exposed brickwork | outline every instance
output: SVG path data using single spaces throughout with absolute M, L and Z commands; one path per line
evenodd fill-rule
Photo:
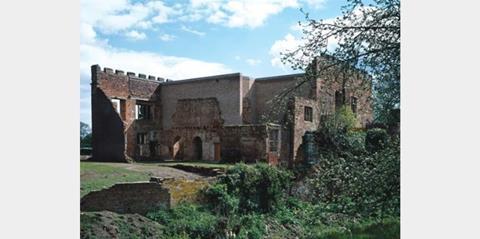
M 101 161 L 113 161 L 166 159 L 189 160 L 195 159 L 208 160 L 228 160 L 239 159 L 247 162 L 260 161 L 290 165 L 302 159 L 300 146 L 305 132 L 316 130 L 321 125 L 322 115 L 332 115 L 338 105 L 335 95 L 341 92 L 342 104 L 350 105 L 356 100 L 357 117 L 359 121 L 358 127 L 364 127 L 372 120 L 371 93 L 370 85 L 362 84 L 364 75 L 358 74 L 346 78 L 338 75 L 312 79 L 296 87 L 306 74 L 299 74 L 253 79 L 238 73 L 176 81 L 166 81 L 162 78 L 129 72 L 126 76 L 123 71 L 106 68 L 102 69 L 95 64 L 92 68 L 92 101 L 93 159 Z M 136 119 L 139 104 L 148 106 L 151 116 L 147 119 Z M 273 143 L 268 130 L 273 127 L 278 127 L 278 146 L 273 151 L 269 148 Z M 308 113 L 312 116 L 305 117 L 305 107 L 309 107 Z M 284 95 L 279 101 L 278 95 Z M 290 91 L 294 86 L 296 90 Z
M 159 181 L 116 184 L 109 188 L 92 192 L 84 196 L 81 200 L 81 211 L 99 211 L 106 210 L 119 213 L 137 213 L 145 215 L 148 212 L 159 207 L 168 208 L 174 206 L 183 201 L 188 202 L 194 202 L 201 199 L 200 191 L 208 185 L 208 181 L 202 180 L 170 179 L 164 179 Z
M 129 183 L 117 184 L 107 189 L 92 192 L 84 196 L 81 200 L 81 211 L 99 211 L 106 210 L 119 213 L 134 213 L 145 214 L 149 211 L 156 208 L 163 207 L 170 208 L 170 194 L 168 189 L 157 183 L 143 182 L 141 183 Z

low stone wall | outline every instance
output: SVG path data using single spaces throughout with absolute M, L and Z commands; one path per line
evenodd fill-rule
M 183 201 L 190 202 L 200 200 L 200 190 L 207 186 L 208 182 L 204 180 L 197 180 L 152 178 L 150 182 L 120 183 L 106 189 L 92 192 L 84 196 L 81 200 L 81 211 L 101 211 L 105 210 L 120 213 L 136 213 L 144 215 L 150 211 L 160 207 L 169 208 Z
M 222 168 L 213 168 L 197 166 L 193 166 L 180 164 L 170 166 L 173 168 L 179 169 L 184 171 L 193 173 L 201 175 L 206 177 L 210 177 L 217 176 L 221 174 L 225 173 L 226 170 Z

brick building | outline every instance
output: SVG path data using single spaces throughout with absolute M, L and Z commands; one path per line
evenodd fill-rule
M 373 119 L 370 101 L 371 94 L 370 87 L 360 87 L 364 74 L 351 75 L 348 82 L 336 80 L 327 85 L 325 79 L 317 77 L 307 80 L 307 74 L 295 74 L 252 79 L 239 73 L 228 74 L 174 81 L 144 74 L 139 74 L 106 68 L 102 69 L 95 64 L 91 68 L 92 78 L 92 101 L 93 159 L 99 161 L 118 161 L 172 159 L 179 160 L 242 160 L 246 162 L 264 161 L 273 164 L 290 164 L 300 160 L 302 137 L 306 131 L 316 130 L 324 116 L 331 115 L 338 106 L 345 104 L 350 105 L 357 116 L 361 128 Z M 317 65 L 315 60 L 313 66 Z

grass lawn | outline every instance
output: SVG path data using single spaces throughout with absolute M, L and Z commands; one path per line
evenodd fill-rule
M 112 186 L 116 183 L 123 182 L 148 181 L 152 173 L 150 172 L 142 172 L 130 170 L 119 167 L 117 167 L 103 163 L 91 162 L 81 162 L 81 197 L 90 192 L 95 190 L 99 190 L 103 188 Z

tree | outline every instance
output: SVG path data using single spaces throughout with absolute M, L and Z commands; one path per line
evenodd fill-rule
M 282 58 L 283 62 L 291 65 L 293 69 L 301 69 L 305 71 L 307 76 L 304 81 L 320 76 L 325 73 L 332 74 L 332 69 L 338 74 L 343 74 L 344 80 L 349 78 L 344 74 L 356 74 L 350 69 L 356 69 L 368 73 L 373 84 L 373 90 L 375 117 L 377 121 L 389 122 L 390 110 L 399 107 L 400 99 L 400 0 L 373 0 L 374 4 L 365 5 L 362 0 L 347 0 L 347 4 L 342 7 L 342 16 L 332 19 L 315 20 L 310 18 L 308 13 L 305 13 L 306 23 L 299 23 L 303 30 L 303 42 L 298 49 L 290 52 L 284 52 Z M 318 61 L 318 70 L 312 71 L 309 66 L 313 59 L 319 56 L 326 60 Z
M 80 138 L 82 139 L 86 136 L 91 133 L 91 129 L 89 125 L 83 122 L 80 122 Z

